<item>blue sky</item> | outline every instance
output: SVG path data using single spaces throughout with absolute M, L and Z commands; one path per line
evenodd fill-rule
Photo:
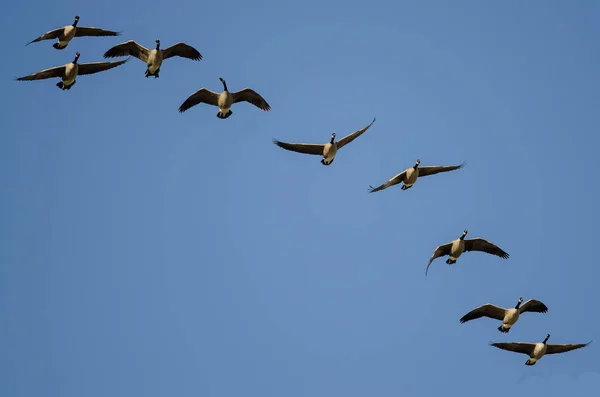
M 590 1 L 420 2 L 232 1 L 224 6 L 216 2 L 103 2 L 84 6 L 74 2 L 17 1 L 0 19 L 8 35 L 3 46 L 9 61 L 1 64 L 0 211 L 0 395 L 10 397 L 233 396 L 436 396 L 443 392 L 505 396 L 507 391 L 555 396 L 588 394 L 600 384 L 597 344 L 562 355 L 544 357 L 535 367 L 525 367 L 526 356 L 489 347 L 489 341 L 539 341 L 550 332 L 550 343 L 584 343 L 600 336 L 598 265 L 588 251 L 597 244 L 598 188 L 599 30 L 600 3 Z M 197 48 L 205 58 L 199 62 L 176 58 L 165 61 L 158 79 L 144 79 L 145 65 L 137 59 L 101 74 L 80 77 L 71 91 L 59 91 L 54 80 L 18 82 L 11 79 L 71 61 L 78 50 L 81 62 L 100 61 L 107 48 L 131 38 L 148 47 L 158 38 L 165 47 L 181 40 Z M 248 104 L 236 104 L 230 119 L 217 119 L 217 108 L 200 105 L 180 115 L 176 110 L 189 95 L 201 87 L 219 91 L 222 76 L 232 91 L 251 86 L 273 106 L 268 114 Z M 507 336 L 497 331 L 498 322 L 486 319 L 460 324 L 459 317 L 485 302 L 511 307 L 519 297 L 540 299 L 550 307 L 547 314 L 526 314 Z M 459 237 L 466 227 L 470 237 L 485 237 L 511 253 L 509 261 L 479 253 L 467 253 L 451 268 L 438 258 L 425 278 L 425 265 L 436 246 Z M 331 167 L 321 166 L 318 157 L 286 152 L 272 144 L 273 137 L 288 142 L 326 142 L 333 131 L 342 136 L 366 125 L 376 116 L 372 129 L 340 151 Z M 77 13 L 82 25 L 124 31 L 120 38 L 76 38 L 64 51 L 54 50 L 50 41 L 23 46 L 45 31 L 71 23 Z M 414 164 L 417 158 L 425 165 L 468 164 L 463 170 L 422 178 L 407 192 L 395 187 L 370 195 L 366 190 Z

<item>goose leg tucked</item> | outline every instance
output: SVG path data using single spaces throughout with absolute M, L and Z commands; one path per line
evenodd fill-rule
M 322 159 L 321 162 L 323 165 L 327 166 L 331 164 L 334 160 L 334 158 L 329 160 L 325 159 Z
M 55 85 L 62 90 L 70 90 L 76 82 L 77 81 L 74 81 L 69 85 L 66 84 L 62 81 L 59 82 Z
M 60 50 L 62 50 L 66 48 L 67 46 L 67 44 L 62 44 L 61 42 L 57 42 L 52 45 L 55 49 Z
M 507 333 L 509 332 L 511 327 L 510 325 L 503 324 L 498 327 L 498 330 L 503 333 Z

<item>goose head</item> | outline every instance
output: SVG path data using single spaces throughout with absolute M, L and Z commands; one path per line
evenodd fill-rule
M 523 301 L 523 297 L 520 297 L 517 304 L 516 303 L 515 309 L 519 309 L 519 308 Z
M 414 169 L 418 169 L 417 168 L 420 164 L 420 159 L 417 159 L 415 165 L 413 167 Z
M 160 40 L 158 39 L 154 41 L 156 42 L 156 50 L 159 50 L 160 48 Z
M 545 344 L 546 344 L 546 343 L 550 337 L 550 334 L 547 334 L 543 342 L 541 343 Z
M 74 27 L 76 27 L 80 18 L 79 16 L 75 16 L 74 19 L 74 21 L 72 25 Z
M 225 78 L 219 77 L 219 79 L 222 83 L 224 88 L 224 91 L 228 91 L 227 84 L 226 86 L 226 81 L 223 79 Z
M 464 240 L 464 239 L 468 233 L 468 230 L 465 229 L 463 232 L 462 237 L 461 235 L 460 240 Z
M 336 134 L 334 133 L 332 133 L 331 138 L 330 144 L 331 143 L 333 144 L 335 140 Z
M 75 57 L 73 61 L 73 64 L 76 64 L 80 56 L 80 53 L 78 52 L 76 52 Z

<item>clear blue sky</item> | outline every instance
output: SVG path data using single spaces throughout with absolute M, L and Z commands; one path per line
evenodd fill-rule
M 598 213 L 599 31 L 600 3 L 593 1 L 411 1 L 315 1 L 145 2 L 106 1 L 94 3 L 18 1 L 0 15 L 4 33 L 0 152 L 0 395 L 8 397 L 192 397 L 325 397 L 477 395 L 506 396 L 507 391 L 553 396 L 589 394 L 600 385 L 598 342 L 582 350 L 544 358 L 534 367 L 525 367 L 526 356 L 489 347 L 489 341 L 540 341 L 549 332 L 553 343 L 581 343 L 600 338 L 598 261 L 589 251 L 597 246 Z M 205 58 L 199 62 L 177 58 L 166 60 L 158 79 L 144 79 L 145 64 L 136 59 L 114 70 L 80 78 L 71 91 L 59 91 L 54 80 L 18 82 L 11 79 L 71 61 L 78 50 L 81 62 L 100 61 L 106 49 L 131 38 L 148 47 L 158 38 L 165 47 L 181 40 L 196 47 Z M 220 91 L 222 75 L 232 91 L 251 86 L 273 106 L 270 114 L 242 103 L 228 120 L 217 119 L 216 108 L 201 105 L 179 115 L 178 106 L 201 86 Z M 497 321 L 483 319 L 460 325 L 459 317 L 485 302 L 512 307 L 519 297 L 541 299 L 550 309 L 547 314 L 526 314 L 507 336 L 497 331 Z M 425 278 L 425 265 L 436 246 L 460 236 L 464 228 L 501 246 L 512 255 L 508 261 L 480 253 L 467 253 L 451 268 L 438 258 Z M 324 168 L 316 157 L 288 152 L 273 146 L 272 139 L 325 143 L 333 131 L 342 136 L 366 125 L 376 116 L 372 129 L 339 152 L 333 165 Z M 78 13 L 81 25 L 124 31 L 120 38 L 77 38 L 63 51 L 54 50 L 51 41 L 23 45 L 46 31 L 70 23 Z M 425 165 L 468 163 L 464 169 L 421 179 L 407 192 L 397 186 L 371 195 L 366 190 L 414 164 L 417 158 Z

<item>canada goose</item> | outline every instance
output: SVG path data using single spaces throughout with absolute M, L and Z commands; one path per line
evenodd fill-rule
M 63 90 L 70 90 L 76 82 L 76 77 L 79 75 L 84 75 L 93 74 L 120 66 L 128 61 L 128 59 L 116 62 L 97 62 L 78 64 L 77 62 L 80 56 L 78 51 L 74 59 L 71 63 L 51 68 L 23 77 L 17 78 L 16 81 L 26 81 L 37 80 L 60 77 L 61 81 L 55 85 Z
M 432 175 L 442 172 L 448 172 L 462 168 L 466 164 L 463 162 L 462 164 L 453 166 L 420 166 L 420 160 L 417 160 L 414 166 L 405 170 L 399 174 L 390 179 L 385 183 L 376 188 L 370 187 L 370 191 L 371 193 L 386 189 L 391 186 L 404 182 L 401 188 L 402 190 L 406 190 L 412 187 L 416 182 L 419 176 L 420 177 Z
M 222 83 L 224 88 L 224 92 L 218 93 L 202 88 L 189 96 L 179 108 L 179 112 L 183 112 L 192 107 L 201 103 L 217 106 L 220 109 L 216 116 L 221 119 L 225 119 L 232 115 L 231 106 L 235 103 L 244 101 L 250 103 L 264 111 L 270 111 L 271 107 L 260 94 L 249 88 L 245 88 L 239 91 L 233 93 L 229 92 L 225 81 L 221 76 L 219 79 Z
M 591 341 L 585 344 L 546 344 L 551 334 L 547 334 L 543 342 L 539 343 L 508 342 L 504 343 L 491 343 L 490 345 L 504 350 L 526 354 L 530 357 L 524 364 L 532 366 L 544 356 L 544 355 L 562 353 L 585 347 L 591 343 Z
M 368 130 L 375 121 L 375 117 L 372 122 L 367 126 L 348 135 L 337 141 L 335 141 L 336 134 L 332 133 L 330 142 L 323 144 L 290 143 L 283 142 L 273 139 L 274 144 L 286 150 L 305 154 L 318 155 L 323 157 L 321 161 L 322 164 L 328 166 L 334 161 L 337 151 L 354 140 Z
M 118 36 L 122 33 L 93 27 L 77 27 L 80 17 L 75 15 L 75 19 L 72 25 L 66 26 L 49 31 L 30 42 L 26 44 L 26 46 L 32 43 L 41 41 L 43 40 L 58 39 L 58 41 L 52 45 L 56 49 L 61 50 L 67 47 L 69 43 L 74 37 L 91 36 L 99 37 L 100 36 Z
M 469 231 L 465 229 L 461 237 L 455 240 L 437 247 L 430 259 L 426 269 L 426 276 L 429 267 L 434 259 L 447 255 L 451 256 L 447 259 L 446 263 L 450 265 L 455 263 L 462 253 L 468 251 L 479 251 L 498 256 L 505 259 L 509 259 L 509 254 L 504 251 L 492 243 L 482 238 L 477 238 L 466 240 L 464 239 L 468 232 Z
M 546 313 L 548 309 L 544 303 L 534 299 L 530 299 L 522 305 L 523 299 L 524 298 L 520 297 L 515 307 L 506 309 L 490 304 L 486 304 L 476 308 L 465 315 L 459 321 L 463 323 L 483 317 L 487 317 L 502 321 L 502 323 L 498 328 L 499 332 L 508 333 L 513 325 L 517 322 L 521 313 L 528 312 Z
M 111 48 L 104 53 L 104 58 L 111 58 L 130 55 L 139 59 L 147 64 L 147 69 L 145 73 L 145 77 L 153 76 L 158 79 L 161 66 L 163 61 L 169 58 L 176 56 L 198 61 L 202 59 L 202 55 L 194 48 L 184 43 L 179 42 L 163 50 L 160 49 L 160 40 L 156 40 L 156 49 L 150 50 L 132 40 L 119 44 Z

